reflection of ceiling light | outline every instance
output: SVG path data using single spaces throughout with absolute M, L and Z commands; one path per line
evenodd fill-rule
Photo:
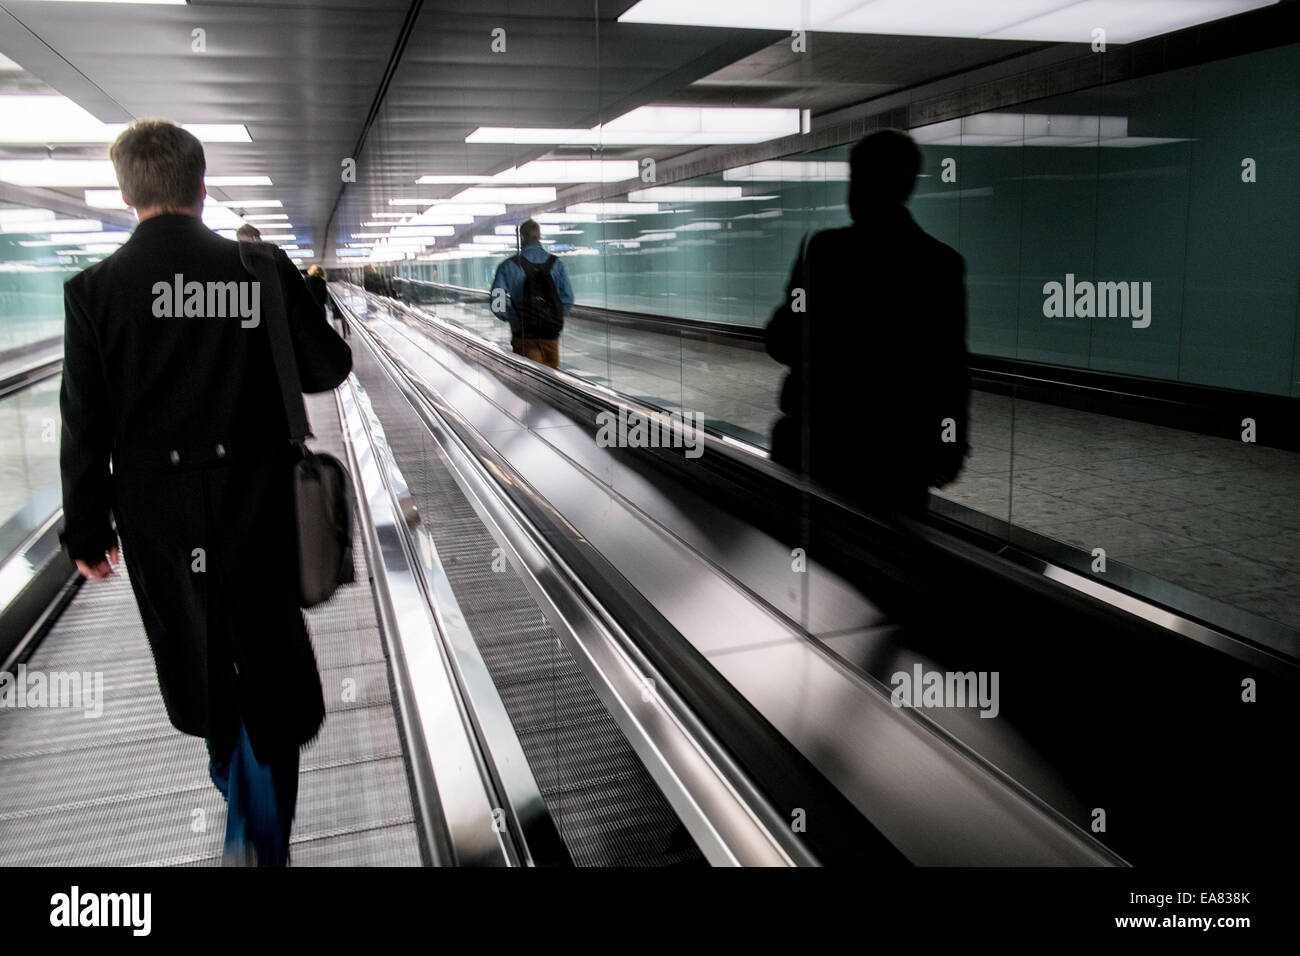
M 598 216 L 593 213 L 548 212 L 536 214 L 533 218 L 540 224 L 575 223 L 593 223 L 598 221 Z
M 52 233 L 97 232 L 103 229 L 103 225 L 99 220 L 83 219 L 68 219 L 60 220 L 51 218 L 46 220 L 13 221 L 0 223 L 0 234 L 17 234 L 48 235 Z
M 251 222 L 256 221 L 288 220 L 287 214 L 254 214 L 245 216 L 244 219 Z
M 278 200 L 244 200 L 216 201 L 209 198 L 208 202 L 219 206 L 231 208 L 283 208 L 282 202 Z
M 187 0 L 84 0 L 84 2 L 101 3 L 137 3 L 163 5 L 180 5 L 189 1 Z M 69 2 L 69 0 L 44 0 L 44 2 Z
M 425 175 L 415 180 L 416 184 L 474 184 L 491 182 L 494 177 L 483 175 Z
M 417 223 L 398 225 L 393 226 L 390 231 L 390 235 L 397 236 L 422 236 L 445 237 L 452 236 L 455 232 L 454 225 L 434 225 L 422 222 Z
M 704 201 L 734 201 L 744 198 L 741 186 L 662 186 L 630 191 L 627 196 L 632 202 L 641 201 L 687 202 Z
M 16 223 L 29 223 L 55 220 L 55 213 L 51 210 L 40 208 L 5 208 L 0 210 L 0 226 Z
M 573 213 L 590 213 L 611 215 L 628 214 L 653 214 L 659 211 L 659 204 L 652 202 L 584 202 L 566 206 L 566 212 Z
M 1008 39 L 1090 43 L 1093 29 L 1104 26 L 1108 42 L 1125 43 L 1163 34 L 1273 4 L 1278 0 L 1089 0 L 1006 0 L 996 3 L 978 3 L 967 0 L 837 0 L 806 5 L 799 0 L 667 0 L 641 0 L 617 18 L 622 22 L 633 22 L 791 31 L 801 29 L 822 32 Z
M 463 189 L 445 202 L 462 204 L 485 203 L 496 203 L 530 205 L 552 202 L 557 198 L 554 186 L 524 186 L 512 187 L 480 186 Z M 434 205 L 442 205 L 445 201 L 439 201 Z
M 1182 142 L 1184 138 L 1128 137 L 1128 119 L 1123 116 L 1109 116 L 1060 114 L 983 113 L 915 128 L 908 131 L 919 144 L 930 146 L 1015 147 L 1024 146 L 1081 146 L 1130 147 Z
M 289 242 L 293 242 L 298 238 L 293 234 L 278 234 L 264 233 L 260 236 L 263 241 L 276 242 L 284 241 Z
M 513 167 L 495 175 L 491 181 L 498 183 L 540 183 L 561 184 L 584 183 L 612 183 L 638 177 L 639 167 L 637 160 L 581 160 L 547 161 L 531 161 L 519 167 Z
M 423 213 L 419 214 L 400 224 L 414 226 L 424 225 L 441 226 L 468 225 L 474 222 L 475 216 L 469 211 L 454 211 L 448 207 L 435 207 Z M 380 222 L 371 225 L 384 226 L 393 226 L 398 225 Z
M 794 109 L 731 107 L 642 106 L 606 123 L 589 129 L 549 129 L 518 127 L 480 127 L 466 137 L 466 143 L 492 143 L 570 145 L 698 145 L 757 143 L 800 132 L 800 110 Z
M 127 241 L 132 233 L 128 231 L 105 231 L 95 232 L 91 235 L 81 230 L 50 234 L 50 240 L 56 243 L 64 243 L 85 242 L 87 238 L 92 238 L 98 243 L 122 243 Z
M 728 181 L 747 182 L 764 181 L 787 182 L 849 182 L 849 164 L 845 162 L 787 161 L 775 160 L 760 162 L 723 171 L 723 180 Z
M 449 222 L 445 217 L 464 216 L 487 216 L 504 215 L 506 211 L 506 202 L 461 202 L 449 200 L 439 200 L 437 205 L 432 206 L 416 217 L 416 221 L 425 222 Z
M 217 204 L 206 204 L 202 211 L 202 221 L 211 229 L 217 229 L 221 228 L 236 229 L 243 224 L 243 220 L 234 212 Z
M 87 205 L 96 208 L 117 209 L 126 210 L 128 207 L 122 198 L 119 189 L 84 189 L 84 200 Z
M 564 235 L 571 235 L 582 234 L 582 230 L 566 229 L 559 229 L 552 225 L 539 223 L 543 236 Z M 500 237 L 509 237 L 513 240 L 517 233 L 518 227 L 509 225 L 497 225 L 494 230 L 495 234 Z

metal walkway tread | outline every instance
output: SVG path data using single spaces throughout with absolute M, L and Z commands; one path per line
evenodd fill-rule
M 89 672 L 103 674 L 103 713 L 97 718 L 72 709 L 0 709 L 0 865 L 101 865 L 202 866 L 219 864 L 225 819 L 225 803 L 208 778 L 205 742 L 178 733 L 170 726 L 159 694 L 153 662 L 131 592 L 124 554 L 121 574 L 105 582 L 86 582 L 28 662 L 28 670 Z M 306 612 L 325 692 L 327 719 L 318 738 L 301 754 L 300 789 L 292 851 L 292 865 L 420 865 L 421 857 L 408 783 L 403 744 L 393 709 L 387 668 L 359 538 L 354 546 L 358 583 L 343 589 L 324 607 Z M 342 457 L 341 436 L 334 396 L 307 396 L 308 412 L 317 435 L 314 446 Z
M 543 616 L 522 581 L 513 573 L 495 573 L 492 568 L 495 542 L 462 493 L 421 421 L 368 351 L 354 349 L 356 371 L 383 426 L 387 440 L 434 542 L 467 624 L 506 709 L 558 831 L 576 865 L 638 866 L 704 865 L 705 860 L 574 661 Z

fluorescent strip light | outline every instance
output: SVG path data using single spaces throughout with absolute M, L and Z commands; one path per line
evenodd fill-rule
M 46 160 L 0 160 L 0 178 L 17 186 L 40 186 L 62 189 L 72 186 L 117 187 L 117 174 L 109 160 Z M 209 176 L 204 178 L 209 186 L 271 186 L 270 178 L 263 176 Z
M 627 198 L 633 202 L 641 201 L 686 202 L 733 201 L 743 199 L 742 187 L 737 186 L 662 186 L 639 190 L 630 191 Z
M 133 3 L 155 5 L 184 5 L 188 0 L 44 0 L 44 2 L 78 2 L 101 3 Z
M 416 217 L 417 221 L 428 222 L 438 222 L 444 216 L 462 215 L 477 216 L 493 216 L 506 214 L 506 202 L 461 202 L 450 200 L 439 200 L 437 205 L 432 206 Z
M 422 222 L 418 223 L 396 225 L 391 228 L 390 235 L 397 236 L 422 236 L 445 237 L 453 235 L 455 231 L 454 225 L 436 225 Z
M 297 237 L 293 234 L 271 234 L 263 233 L 261 236 L 262 241 L 275 242 L 285 241 L 290 242 L 296 241 Z
M 723 171 L 723 181 L 748 182 L 768 181 L 779 182 L 848 182 L 850 177 L 849 163 L 844 162 L 789 161 L 776 160 L 760 162 Z
M 406 218 L 409 214 L 405 213 L 381 212 L 372 212 L 371 216 L 376 219 L 381 218 L 393 218 L 402 219 Z
M 466 188 L 453 196 L 446 202 L 463 204 L 484 203 L 498 203 L 522 205 L 532 205 L 556 201 L 556 189 L 552 186 L 532 186 L 510 187 L 479 186 Z
M 541 225 L 567 223 L 594 223 L 599 221 L 599 217 L 593 213 L 551 212 L 537 213 L 533 218 Z
M 979 3 L 966 0 L 931 0 L 922 4 L 912 0 L 825 0 L 806 5 L 799 0 L 709 0 L 708 4 L 689 0 L 640 0 L 618 18 L 620 22 L 631 22 L 791 31 L 801 29 L 819 32 L 983 38 L 1089 43 L 1094 28 L 1105 27 L 1108 43 L 1126 43 L 1163 34 L 1273 4 L 1278 0 L 1086 0 L 1070 3 L 1059 0 L 1002 0 L 996 3 Z
M 15 223 L 28 223 L 52 221 L 55 219 L 55 213 L 51 210 L 40 208 L 15 208 L 0 209 L 0 226 Z
M 1030 146 L 1055 147 L 1131 147 L 1188 141 L 1180 138 L 1128 137 L 1128 117 L 1097 115 L 1010 113 L 983 113 L 915 128 L 908 131 L 919 144 L 930 146 L 1011 147 Z
M 128 231 L 104 231 L 100 232 L 76 230 L 67 232 L 50 234 L 49 239 L 56 243 L 83 243 L 93 233 L 93 238 L 99 243 L 116 243 L 120 244 L 128 240 L 132 234 Z
M 81 219 L 47 220 L 23 222 L 19 221 L 11 223 L 0 224 L 0 234 L 15 234 L 48 235 L 56 232 L 65 233 L 97 232 L 103 230 L 103 225 L 99 220 Z
M 660 212 L 658 203 L 654 202 L 584 202 L 566 206 L 566 213 L 585 213 L 611 215 L 638 214 L 654 214 Z
M 462 212 L 451 210 L 446 207 L 435 207 L 427 212 L 414 216 L 407 221 L 400 224 L 406 226 L 424 225 L 439 226 L 469 225 L 475 221 L 475 216 L 468 211 Z M 384 223 L 377 223 L 376 225 L 391 225 Z
M 289 217 L 285 214 L 255 214 L 242 217 L 247 221 L 251 222 L 258 221 L 270 221 L 274 220 L 283 221 L 287 221 Z
M 43 159 L 39 160 L 0 160 L 0 180 L 20 186 L 60 188 L 93 186 L 104 187 L 117 185 L 112 163 L 106 160 L 63 160 Z
M 105 124 L 68 97 L 46 94 L 7 94 L 0 97 L 0 127 L 3 131 L 3 142 L 11 144 L 36 144 L 45 145 L 111 143 L 127 128 L 129 124 Z M 252 140 L 243 124 L 181 124 L 203 143 L 248 143 Z
M 544 129 L 509 127 L 480 127 L 466 137 L 466 143 L 548 144 L 559 145 L 704 145 L 757 143 L 800 132 L 800 111 L 796 109 L 734 107 L 642 106 L 592 129 Z
M 612 183 L 637 178 L 640 166 L 636 160 L 572 160 L 558 161 L 540 160 L 526 163 L 518 167 L 512 167 L 492 177 L 492 181 L 503 183 L 541 183 L 562 184 L 585 183 Z
M 492 182 L 493 177 L 485 175 L 423 175 L 414 182 L 421 185 L 432 184 L 476 184 Z
M 86 189 L 83 194 L 86 204 L 95 208 L 116 209 L 125 210 L 129 208 L 121 196 L 120 189 Z

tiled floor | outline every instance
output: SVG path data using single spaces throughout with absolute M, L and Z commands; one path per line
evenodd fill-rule
M 944 497 L 1088 551 L 1101 547 L 1111 559 L 1300 630 L 1300 454 L 1020 400 L 1015 403 L 1014 480 L 1012 466 L 1012 400 L 1006 397 L 977 392 L 972 399 L 972 445 L 976 449 L 959 481 L 940 492 Z
M 207 774 L 208 757 L 202 740 L 180 734 L 169 724 L 158 689 L 153 662 L 126 573 L 102 582 L 87 582 L 33 655 L 29 668 L 41 672 L 71 671 L 102 675 L 101 713 L 93 716 L 78 708 L 0 708 L 0 865 L 161 865 L 212 866 L 220 863 L 226 807 Z M 420 848 L 382 643 L 359 539 L 355 547 L 358 583 L 342 588 L 329 602 L 307 613 L 325 695 L 327 716 L 323 729 L 300 757 L 300 787 L 290 853 L 293 866 L 420 865 Z M 341 455 L 341 433 L 331 393 L 308 397 L 308 410 L 321 446 Z
M 1109 559 L 1300 630 L 1300 454 L 1022 400 L 978 392 L 972 396 L 972 454 L 959 481 L 939 493 L 951 500 L 1087 551 L 1103 547 Z M 571 318 L 562 337 L 562 366 L 577 375 L 669 408 L 700 412 L 713 426 L 763 445 L 776 415 L 776 400 L 784 369 L 761 352 L 660 333 L 638 331 Z M 428 310 L 509 348 L 509 329 L 479 304 L 425 306 Z

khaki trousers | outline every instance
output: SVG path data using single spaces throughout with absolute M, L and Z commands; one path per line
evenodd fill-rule
M 514 353 L 555 369 L 559 369 L 559 339 L 517 338 L 512 338 L 511 343 Z

